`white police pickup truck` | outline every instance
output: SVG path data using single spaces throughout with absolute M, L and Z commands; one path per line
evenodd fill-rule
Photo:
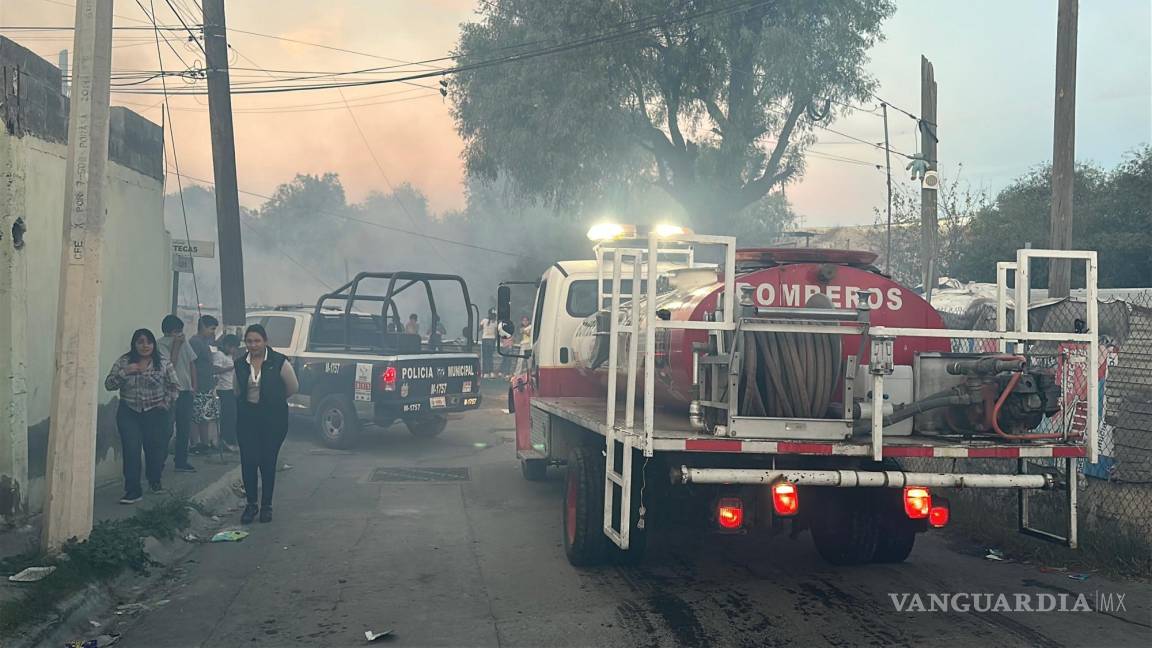
M 270 346 L 290 358 L 300 382 L 300 391 L 288 402 L 293 413 L 312 418 L 320 440 L 331 448 L 351 448 L 366 423 L 386 427 L 402 420 L 413 436 L 432 437 L 446 429 L 448 415 L 476 409 L 480 406 L 480 361 L 475 333 L 477 309 L 470 300 L 466 283 L 460 276 L 410 272 L 383 273 L 361 273 L 345 285 L 320 297 L 315 306 L 284 306 L 248 313 L 247 324 L 262 324 L 268 332 Z M 442 318 L 453 317 L 466 324 L 461 335 L 448 339 Z M 366 287 L 383 283 L 386 290 L 365 291 Z

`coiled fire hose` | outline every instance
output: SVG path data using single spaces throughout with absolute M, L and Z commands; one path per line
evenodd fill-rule
M 741 394 L 739 415 L 796 418 L 825 418 L 842 371 L 841 336 L 825 334 L 766 332 L 746 332 L 743 341 L 743 368 L 740 385 Z

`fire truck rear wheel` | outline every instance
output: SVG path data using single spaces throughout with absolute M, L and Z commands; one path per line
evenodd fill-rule
M 818 506 L 811 520 L 811 532 L 818 553 L 832 565 L 858 565 L 872 561 L 877 549 L 879 533 L 878 513 L 867 495 L 856 489 L 820 489 L 814 503 Z
M 604 457 L 597 448 L 586 446 L 576 446 L 569 456 L 565 483 L 563 507 L 563 541 L 565 552 L 570 564 L 578 567 L 598 565 L 606 559 L 607 539 L 603 532 Z
M 881 523 L 881 531 L 877 543 L 873 561 L 879 563 L 897 563 L 904 562 L 909 556 L 916 542 L 916 528 L 907 517 L 890 515 Z
M 428 416 L 430 417 L 410 418 L 404 420 L 405 424 L 411 434 L 416 437 L 421 438 L 429 438 L 434 437 L 443 432 L 447 425 L 447 419 L 441 416 Z
M 346 396 L 339 394 L 330 394 L 322 399 L 315 411 L 315 423 L 318 436 L 322 443 L 330 448 L 347 449 L 354 445 L 360 430 L 360 421 L 351 400 Z

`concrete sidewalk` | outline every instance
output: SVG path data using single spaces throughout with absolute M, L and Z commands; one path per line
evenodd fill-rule
M 152 496 L 145 486 L 145 499 L 134 505 L 122 505 L 117 502 L 123 495 L 123 480 L 119 479 L 99 485 L 95 490 L 93 518 L 94 522 L 127 518 L 142 508 L 150 507 L 152 503 L 172 493 L 193 496 L 212 484 L 229 471 L 239 466 L 239 454 L 209 455 L 190 455 L 190 461 L 198 470 L 194 473 L 178 473 L 173 471 L 170 457 L 163 475 L 163 484 L 168 493 Z M 39 547 L 40 540 L 42 515 L 38 513 L 25 520 L 19 527 L 0 530 L 0 559 L 18 555 Z

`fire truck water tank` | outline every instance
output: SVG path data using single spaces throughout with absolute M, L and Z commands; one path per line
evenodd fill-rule
M 924 328 L 944 328 L 943 320 L 934 308 L 917 293 L 879 272 L 873 265 L 874 253 L 813 249 L 756 249 L 737 252 L 737 287 L 750 292 L 756 307 L 803 308 L 814 300 L 832 308 L 854 309 L 866 299 L 872 325 Z M 693 367 L 694 345 L 707 343 L 707 332 L 660 329 L 656 335 L 656 392 L 658 405 L 686 410 L 695 397 Z M 705 321 L 713 319 L 723 287 L 722 278 L 715 269 L 694 268 L 671 272 L 658 286 L 657 309 L 658 317 L 675 321 Z M 575 360 L 583 372 L 598 374 L 605 385 L 608 365 L 608 318 L 606 312 L 588 317 L 577 330 L 572 345 Z M 897 339 L 894 350 L 894 364 L 910 367 L 917 353 L 951 351 L 948 339 L 903 337 Z M 836 345 L 839 349 L 835 364 L 837 375 L 842 375 L 845 357 L 856 355 L 860 364 L 868 363 L 867 349 L 861 350 L 859 336 L 842 336 Z M 621 333 L 618 348 L 618 368 L 625 373 L 628 365 L 628 333 Z M 622 295 L 622 319 L 625 324 L 631 323 L 631 303 Z M 638 362 L 638 373 L 643 376 L 642 362 Z M 812 402 L 824 402 L 829 394 Z M 812 357 L 821 357 L 817 350 Z

